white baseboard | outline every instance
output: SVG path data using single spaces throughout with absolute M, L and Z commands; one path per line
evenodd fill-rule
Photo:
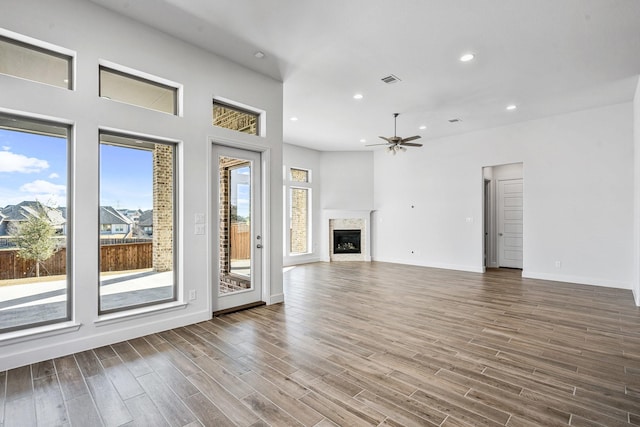
M 453 264 L 441 263 L 430 263 L 413 260 L 400 259 L 394 258 L 384 258 L 374 257 L 373 261 L 385 262 L 408 265 L 451 270 L 471 272 L 479 273 L 483 273 L 485 270 L 483 266 L 474 266 Z
M 270 296 L 269 301 L 266 303 L 269 305 L 281 303 L 285 302 L 284 301 L 284 293 L 281 293 L 277 294 Z
M 532 272 L 527 270 L 523 270 L 522 275 L 523 278 L 529 278 L 562 282 L 606 287 L 624 289 L 633 289 L 630 283 L 606 279 L 580 276 L 566 275 L 562 275 L 538 272 Z
M 4 348 L 0 360 L 0 371 L 6 370 L 91 349 L 159 332 L 204 321 L 211 319 L 210 309 L 155 321 L 148 322 L 142 325 L 137 325 L 93 334 L 88 336 L 74 337 L 74 333 L 58 335 L 46 338 L 35 338 L 29 342 L 22 342 L 16 345 L 14 349 Z

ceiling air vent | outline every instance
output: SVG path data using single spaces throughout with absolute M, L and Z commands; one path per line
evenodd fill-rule
M 461 119 L 457 118 L 454 118 L 447 120 L 451 123 L 456 123 L 461 121 Z
M 392 74 L 382 78 L 381 80 L 385 83 L 390 84 L 395 83 L 402 80 L 398 78 L 398 77 Z

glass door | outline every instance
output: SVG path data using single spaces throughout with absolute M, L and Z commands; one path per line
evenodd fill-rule
M 214 276 L 214 291 L 213 312 L 221 311 L 256 303 L 262 301 L 261 275 L 262 271 L 261 202 L 261 188 L 260 153 L 222 146 L 214 145 L 214 164 L 218 172 L 214 185 L 217 203 L 214 207 L 217 225 L 214 231 L 214 243 L 218 248 L 215 263 L 218 267 Z

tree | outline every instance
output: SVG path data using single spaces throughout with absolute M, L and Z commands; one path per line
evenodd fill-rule
M 17 256 L 22 259 L 35 261 L 36 278 L 40 276 L 40 265 L 54 254 L 56 247 L 56 243 L 54 239 L 55 229 L 51 223 L 43 206 L 39 206 L 37 214 L 29 217 L 29 219 L 16 226 L 11 234 L 15 235 L 15 241 L 18 247 Z

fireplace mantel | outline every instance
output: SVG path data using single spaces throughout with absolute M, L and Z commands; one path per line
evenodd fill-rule
M 322 223 L 320 245 L 321 243 L 321 259 L 326 262 L 335 261 L 371 261 L 371 235 L 370 231 L 371 223 L 371 210 L 354 210 L 324 209 L 322 212 Z M 332 254 L 333 225 L 337 224 L 338 229 L 353 228 L 354 223 L 358 223 L 361 230 L 361 254 Z M 339 224 L 349 224 L 343 226 Z

